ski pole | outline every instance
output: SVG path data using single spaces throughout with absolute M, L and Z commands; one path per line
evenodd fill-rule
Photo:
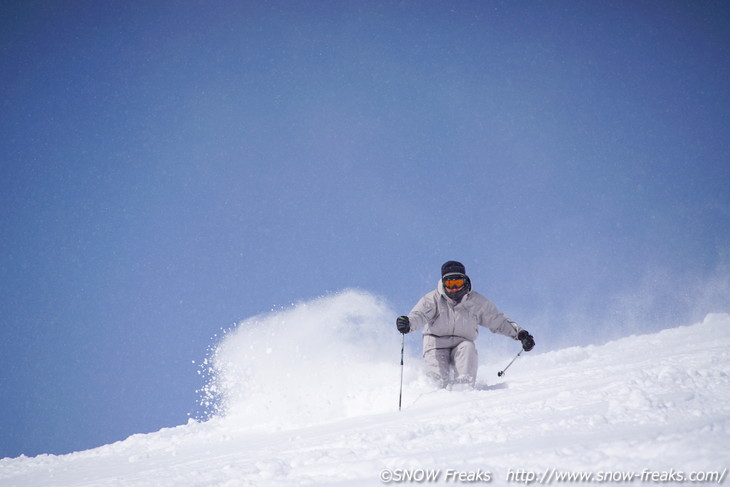
M 400 389 L 399 400 L 399 412 L 401 409 L 402 402 L 403 380 L 404 357 L 404 344 L 405 334 L 402 334 L 401 363 L 400 361 L 401 368 Z
M 522 349 L 512 360 L 503 370 L 498 372 L 498 377 L 502 377 L 506 371 L 514 362 L 521 354 L 523 351 Z

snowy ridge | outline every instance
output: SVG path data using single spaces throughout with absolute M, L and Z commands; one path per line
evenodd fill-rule
M 524 354 L 501 380 L 495 374 L 505 363 L 480 364 L 480 390 L 456 392 L 434 391 L 424 382 L 416 359 L 406 370 L 403 412 L 397 412 L 399 369 L 400 338 L 392 329 L 393 313 L 378 299 L 364 292 L 349 291 L 244 322 L 224 338 L 210 362 L 214 375 L 209 391 L 219 401 L 220 414 L 205 422 L 196 421 L 86 451 L 60 456 L 47 455 L 0 460 L 0 486 L 227 486 L 382 485 L 381 477 L 430 473 L 437 485 L 460 483 L 446 477 L 448 471 L 465 473 L 461 483 L 513 484 L 533 479 L 526 474 L 542 475 L 554 482 L 562 472 L 641 474 L 645 472 L 727 472 L 730 455 L 730 314 L 710 314 L 703 322 L 650 335 L 628 337 L 600 346 L 575 347 L 544 353 Z

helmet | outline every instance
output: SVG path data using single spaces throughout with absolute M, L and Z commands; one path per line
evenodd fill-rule
M 442 277 L 448 274 L 452 273 L 456 273 L 465 274 L 465 267 L 462 263 L 455 261 L 447 261 L 442 265 L 441 269 L 441 273 Z

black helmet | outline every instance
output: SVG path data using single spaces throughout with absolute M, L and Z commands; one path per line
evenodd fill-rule
M 465 266 L 461 263 L 457 261 L 447 261 L 442 265 L 441 269 L 441 273 L 442 277 L 448 274 L 453 273 L 465 274 Z

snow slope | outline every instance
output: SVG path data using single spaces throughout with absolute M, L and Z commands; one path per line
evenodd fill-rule
M 405 483 L 470 484 L 558 483 L 565 474 L 581 474 L 618 483 L 619 476 L 636 475 L 631 483 L 673 483 L 692 474 L 707 483 L 725 483 L 730 457 L 730 314 L 709 314 L 703 322 L 650 335 L 628 337 L 600 346 L 575 347 L 541 354 L 538 348 L 518 359 L 501 380 L 495 373 L 506 365 L 505 357 L 482 358 L 479 389 L 472 391 L 434 391 L 421 375 L 416 349 L 406 360 L 403 412 L 397 411 L 400 339 L 392 324 L 394 312 L 378 299 L 364 292 L 349 291 L 245 321 L 225 336 L 205 366 L 212 376 L 202 399 L 213 411 L 213 417 L 89 450 L 61 456 L 44 455 L 0 460 L 0 486 L 226 486 L 383 485 L 381 478 Z M 505 339 L 488 333 L 487 342 Z M 489 349 L 481 342 L 482 357 Z

